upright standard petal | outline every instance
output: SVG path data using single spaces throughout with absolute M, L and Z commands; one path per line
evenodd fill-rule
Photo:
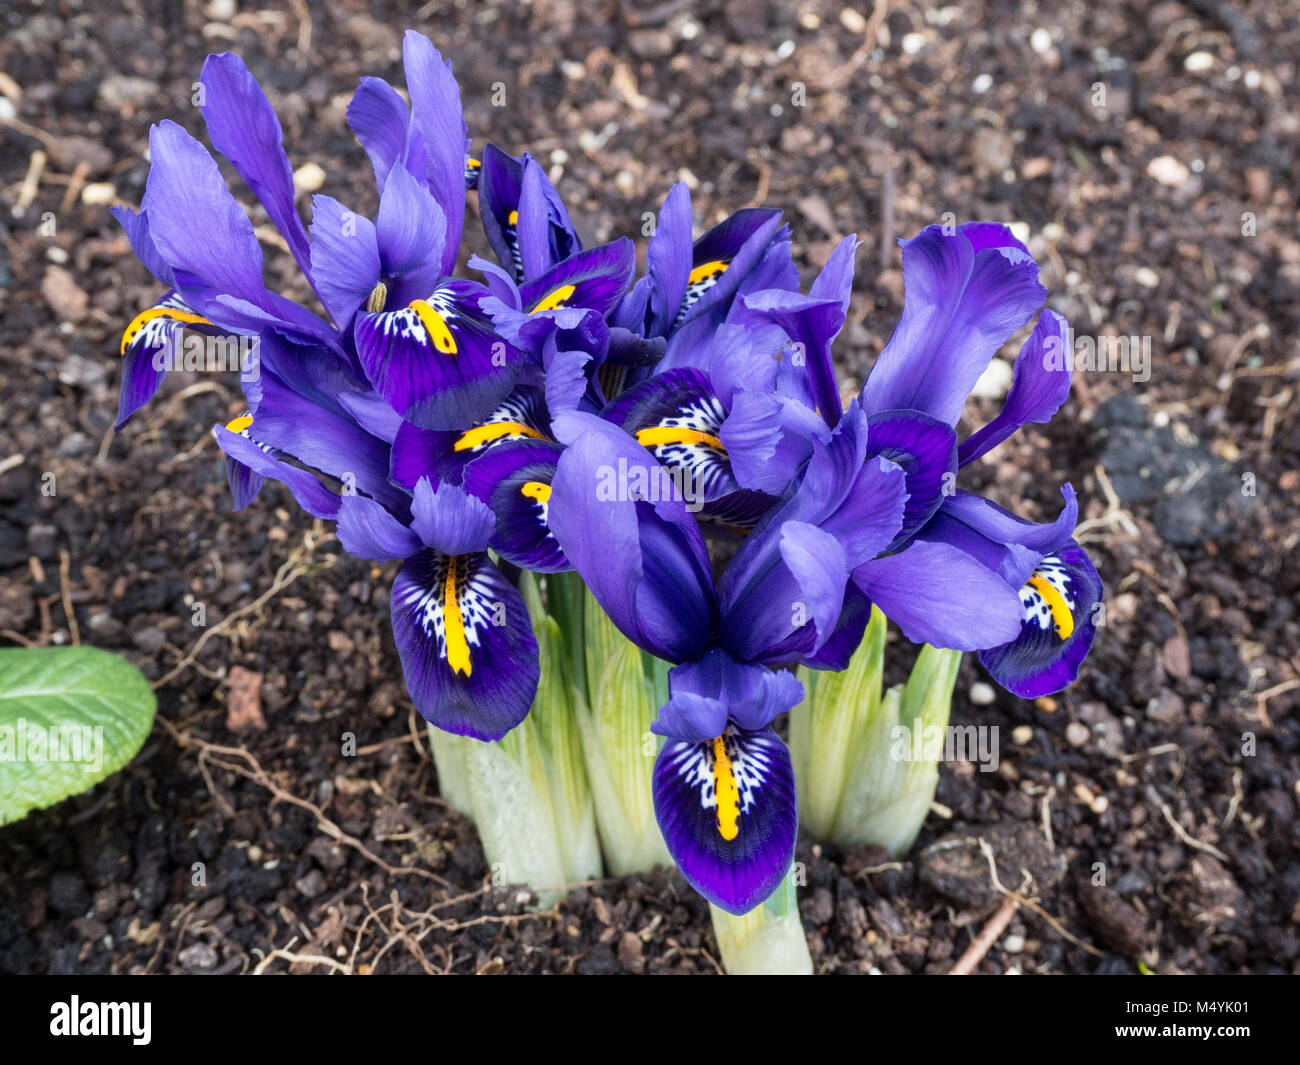
M 346 112 L 346 122 L 362 145 L 371 162 L 377 187 L 382 195 L 389 171 L 404 153 L 410 118 L 409 108 L 396 89 L 380 78 L 362 77 Z
M 213 146 L 227 158 L 264 207 L 276 227 L 284 237 L 300 267 L 310 278 L 311 266 L 307 231 L 296 209 L 292 167 L 282 144 L 282 131 L 278 118 L 260 86 L 240 57 L 229 53 L 207 56 L 200 78 L 204 101 L 201 108 Z
M 332 321 L 341 329 L 346 329 L 359 309 L 365 305 L 383 271 L 375 225 L 371 220 L 352 211 L 330 196 L 318 195 L 312 199 L 313 215 L 311 225 L 311 266 L 317 292 Z
M 1001 227 L 960 227 L 949 235 L 941 226 L 930 226 L 912 240 L 901 241 L 905 290 L 904 310 L 893 335 L 876 361 L 862 391 L 862 405 L 869 415 L 888 410 L 913 409 L 954 425 L 973 386 L 997 350 L 1043 304 L 1047 293 L 1038 280 L 1038 268 L 1023 246 Z
M 403 40 L 403 58 L 411 109 L 412 134 L 422 141 L 422 170 L 417 168 L 408 150 L 407 162 L 428 187 L 446 217 L 446 233 L 440 273 L 449 276 L 454 269 L 463 231 L 465 196 L 465 164 L 468 133 L 462 112 L 459 88 L 452 74 L 450 63 L 444 60 L 428 38 L 408 29 Z
M 1023 346 L 1014 365 L 1013 382 L 1000 413 L 990 422 L 963 442 L 958 449 L 958 463 L 964 465 L 984 455 L 1029 422 L 1046 423 L 1068 398 L 1072 379 L 1069 344 L 1070 330 L 1064 318 L 1050 310 L 1043 310 L 1034 330 Z

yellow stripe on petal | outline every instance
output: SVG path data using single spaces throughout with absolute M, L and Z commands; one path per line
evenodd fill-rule
M 442 314 L 427 301 L 416 299 L 409 304 L 409 309 L 415 312 L 425 329 L 437 351 L 448 355 L 456 355 L 458 350 L 455 339 Z
M 705 445 L 725 454 L 726 449 L 719 437 L 690 428 L 674 426 L 653 426 L 637 431 L 636 440 L 646 448 L 677 444 Z
M 1042 597 L 1051 612 L 1055 630 L 1059 638 L 1063 640 L 1069 638 L 1073 631 L 1074 625 L 1072 614 L 1060 591 L 1047 579 L 1036 573 L 1031 575 L 1026 583 Z
M 250 413 L 238 417 L 228 422 L 225 427 L 228 431 L 238 434 L 243 432 L 251 427 L 253 423 L 253 418 Z
M 459 603 L 457 582 L 458 556 L 450 556 L 447 560 L 447 569 L 444 587 L 444 636 L 448 663 L 453 672 L 467 677 L 471 675 L 472 667 L 469 647 L 465 634 L 464 622 Z
M 201 324 L 212 325 L 211 321 L 198 314 L 166 306 L 155 306 L 142 312 L 135 317 L 124 332 L 121 343 L 120 354 L 124 355 L 131 344 L 143 329 L 147 323 L 158 318 L 165 318 L 186 324 Z
M 713 751 L 713 767 L 717 808 L 717 822 L 720 835 L 726 840 L 734 840 L 738 834 L 739 806 L 739 791 L 732 765 L 726 749 L 725 736 L 719 736 L 712 739 Z
M 714 260 L 700 265 L 692 269 L 688 277 L 688 284 L 698 284 L 724 272 L 728 267 L 728 262 L 723 260 Z
M 463 433 L 457 440 L 452 449 L 457 452 L 471 450 L 504 437 L 519 435 L 537 439 L 546 439 L 542 433 L 521 422 L 513 421 L 488 422 Z
M 543 504 L 548 503 L 552 490 L 550 485 L 543 482 L 529 481 L 523 484 L 520 489 L 522 495 Z
M 559 287 L 545 296 L 533 307 L 529 313 L 536 313 L 558 309 L 566 305 L 567 301 L 576 293 L 576 285 L 570 284 Z

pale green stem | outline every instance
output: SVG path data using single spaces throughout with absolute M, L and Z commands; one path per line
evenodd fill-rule
M 564 894 L 566 886 L 603 875 L 592 796 L 583 762 L 575 704 L 577 693 L 570 672 L 566 642 L 557 623 L 545 612 L 535 578 L 524 573 L 520 587 L 530 610 L 538 642 L 541 671 L 537 695 L 526 719 L 499 742 L 489 743 L 437 734 L 433 749 L 443 748 L 453 778 L 459 765 L 470 808 L 496 883 L 522 883 L 537 891 L 542 905 L 549 905 Z
M 654 815 L 651 783 L 653 766 L 661 740 L 649 731 L 666 689 L 666 667 L 644 654 L 620 634 L 590 593 L 584 591 L 582 605 L 582 629 L 587 699 L 575 698 L 575 711 L 603 849 L 610 871 L 618 876 L 647 871 L 657 865 L 672 865 Z
M 800 668 L 798 674 L 805 691 L 803 702 L 791 712 L 789 732 L 791 753 L 798 785 L 800 820 L 816 840 L 831 840 L 840 806 L 864 739 L 881 700 L 886 620 L 880 609 L 874 607 L 864 637 L 845 670 L 837 673 Z
M 840 845 L 875 844 L 885 847 L 892 855 L 901 856 L 911 847 L 932 805 L 961 652 L 937 649 L 926 644 L 921 650 L 906 687 L 891 687 L 869 720 L 829 838 Z
M 730 975 L 812 975 L 813 967 L 798 909 L 792 868 L 770 898 L 746 914 L 737 916 L 710 904 L 713 927 L 725 969 Z
M 428 725 L 427 730 L 438 781 L 439 792 L 445 801 L 458 812 L 472 819 L 473 812 L 465 766 L 465 751 L 477 741 L 452 734 Z

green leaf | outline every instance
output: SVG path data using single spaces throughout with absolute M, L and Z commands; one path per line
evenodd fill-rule
M 144 676 L 126 660 L 107 652 L 89 647 L 0 649 L 0 826 L 17 820 L 32 810 L 48 807 L 89 789 L 128 763 L 148 737 L 156 710 L 156 699 Z

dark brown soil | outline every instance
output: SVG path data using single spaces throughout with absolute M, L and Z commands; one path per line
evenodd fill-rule
M 1115 372 L 1081 373 L 1068 406 L 982 463 L 971 484 L 1037 517 L 1054 511 L 1066 478 L 1085 500 L 1084 538 L 1107 584 L 1107 621 L 1079 684 L 1055 700 L 972 702 L 977 664 L 963 665 L 954 720 L 1001 727 L 1000 771 L 949 764 L 918 848 L 905 863 L 801 844 L 809 875 L 800 903 L 818 970 L 947 971 L 1000 902 L 974 836 L 998 852 L 1001 883 L 1038 893 L 978 967 L 995 972 L 1300 972 L 1300 836 L 1295 817 L 1300 766 L 1300 625 L 1295 547 L 1300 539 L 1297 181 L 1300 14 L 1291 2 L 1023 5 L 997 0 L 936 8 L 896 3 L 874 24 L 834 3 L 509 4 L 333 2 L 192 5 L 134 0 L 91 4 L 14 2 L 5 7 L 0 94 L 15 99 L 17 125 L 0 129 L 0 426 L 0 629 L 6 642 L 70 643 L 60 560 L 80 640 L 127 654 L 159 686 L 159 725 L 131 767 L 89 793 L 0 831 L 0 972 L 488 971 L 525 972 L 718 972 L 707 908 L 674 873 L 591 884 L 550 912 L 528 912 L 515 889 L 493 887 L 472 827 L 442 804 L 384 621 L 389 573 L 347 557 L 274 485 L 245 513 L 233 516 L 209 425 L 239 412 L 235 381 L 175 373 L 156 402 L 114 438 L 120 329 L 157 292 L 86 181 L 138 204 L 149 123 L 167 117 L 201 129 L 189 96 L 206 51 L 239 50 L 277 103 L 294 163 L 319 162 L 326 192 L 369 211 L 369 168 L 343 122 L 343 105 L 361 73 L 400 79 L 400 31 L 415 25 L 455 59 L 473 135 L 563 166 L 559 184 L 588 239 L 635 231 L 675 178 L 691 180 L 702 223 L 759 199 L 789 209 L 800 263 L 811 271 L 845 231 L 863 236 L 852 321 L 839 346 L 845 388 L 857 388 L 902 306 L 896 238 L 950 215 L 1025 223 L 1057 307 L 1081 334 L 1150 337 L 1150 380 Z M 234 734 L 225 725 L 233 667 L 260 673 L 265 729 Z M 49 156 L 33 198 L 13 212 L 36 149 Z M 287 254 L 269 267 L 287 294 L 305 295 Z M 196 602 L 222 630 L 182 663 L 205 630 L 190 624 Z M 345 732 L 356 733 L 358 756 L 340 756 Z M 278 573 L 296 578 L 266 599 Z

